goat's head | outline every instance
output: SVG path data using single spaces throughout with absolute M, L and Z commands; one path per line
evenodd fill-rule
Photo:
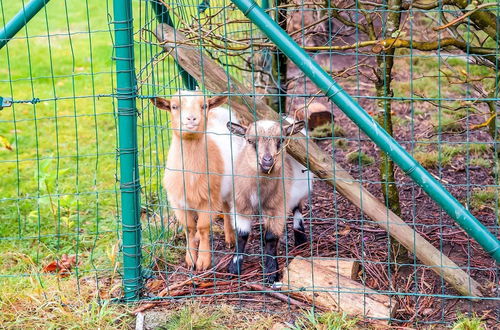
M 251 124 L 247 127 L 231 122 L 226 123 L 228 128 L 233 134 L 240 136 L 245 137 L 247 142 L 245 149 L 246 158 L 249 163 L 248 166 L 255 168 L 258 164 L 258 170 L 265 174 L 280 173 L 283 162 L 283 158 L 280 154 L 284 150 L 285 146 L 283 145 L 285 137 L 293 135 L 299 132 L 305 125 L 305 121 L 300 121 L 281 127 L 278 122 L 267 120 L 260 120 Z
M 160 98 L 158 97 L 151 99 L 153 104 L 160 109 L 169 111 L 171 115 L 171 126 L 175 135 L 185 138 L 194 138 L 198 133 L 202 133 L 205 129 L 206 119 L 210 110 L 224 104 L 227 100 L 227 96 L 216 96 L 208 98 L 198 91 L 179 91 L 169 99 Z

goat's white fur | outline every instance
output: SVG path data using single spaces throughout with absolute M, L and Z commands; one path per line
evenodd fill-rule
M 244 141 L 241 139 L 231 137 L 227 128 L 227 122 L 231 121 L 234 122 L 239 123 L 234 113 L 230 110 L 222 107 L 211 109 L 211 119 L 207 125 L 207 136 L 213 140 L 220 150 L 224 163 L 225 171 L 222 179 L 221 192 L 222 200 L 231 204 L 233 198 L 232 194 L 233 190 L 233 178 L 237 159 L 244 145 Z

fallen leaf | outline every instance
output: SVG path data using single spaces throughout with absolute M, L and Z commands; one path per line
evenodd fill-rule
M 62 254 L 61 259 L 50 262 L 50 263 L 43 267 L 43 271 L 46 272 L 53 273 L 57 272 L 58 276 L 62 277 L 66 277 L 70 275 L 71 274 L 71 270 L 76 264 L 76 255 L 70 256 L 66 255 L 68 254 Z
M 68 268 L 63 268 L 58 272 L 58 276 L 62 277 L 66 277 L 70 275 L 71 274 L 70 270 L 66 269 Z
M 153 279 L 155 280 L 151 280 L 146 283 L 146 287 L 149 292 L 155 292 L 159 291 L 164 288 L 164 281 L 159 279 Z
M 0 145 L 7 149 L 7 150 L 12 151 L 13 151 L 12 145 L 10 143 L 6 138 L 0 135 Z
M 58 267 L 58 263 L 57 261 L 53 261 L 44 267 L 43 270 L 45 272 L 53 272 L 57 271 Z
M 346 228 L 339 232 L 340 235 L 345 236 L 351 231 L 351 229 L 348 225 Z

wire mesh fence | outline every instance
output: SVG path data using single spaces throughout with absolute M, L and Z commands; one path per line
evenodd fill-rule
M 109 3 L 54 1 L 41 9 L 31 22 L 2 47 L 0 58 L 2 70 L 0 96 L 14 100 L 12 106 L 1 109 L 0 121 L 2 182 L 0 192 L 0 241 L 2 256 L 0 263 L 2 287 L 49 287 L 61 277 L 75 279 L 75 287 L 81 284 L 81 279 L 114 273 L 118 261 L 119 217 L 119 187 L 117 183 L 116 132 L 117 128 L 113 102 L 114 74 L 113 66 Z M 0 5 L 2 17 L 2 29 L 18 13 L 30 5 L 25 1 L 2 1 Z
M 359 317 L 402 325 L 449 323 L 460 313 L 475 313 L 491 325 L 499 323 L 499 270 L 493 258 L 473 239 L 391 160 L 292 62 L 230 1 L 132 1 L 136 83 L 138 164 L 140 191 L 141 246 L 131 246 L 121 239 L 121 232 L 137 229 L 121 224 L 120 189 L 134 189 L 120 181 L 118 155 L 134 153 L 118 143 L 120 93 L 113 61 L 124 60 L 114 52 L 116 25 L 126 22 L 113 15 L 112 2 L 51 2 L 0 51 L 3 74 L 0 81 L 0 97 L 11 97 L 15 104 L 0 111 L 0 160 L 4 174 L 0 191 L 0 245 L 6 256 L 0 262 L 0 279 L 4 284 L 35 277 L 40 283 L 76 280 L 98 286 L 100 299 L 120 298 L 121 250 L 139 248 L 141 263 L 131 267 L 140 274 L 129 291 L 152 303 L 189 298 L 212 304 L 227 303 L 249 310 L 283 313 L 304 309 L 355 311 Z M 500 9 L 495 1 L 471 4 L 458 0 L 444 3 L 385 1 L 366 2 L 344 1 L 281 1 L 258 4 L 344 89 L 498 239 L 499 235 L 497 111 L 499 105 L 498 42 Z M 201 98 L 200 106 L 215 96 L 228 95 L 226 105 L 234 109 L 229 119 L 251 128 L 251 122 L 265 118 L 279 121 L 278 133 L 263 140 L 211 132 L 204 135 L 206 141 L 220 138 L 230 142 L 221 156 L 233 155 L 230 174 L 213 173 L 213 152 L 206 144 L 192 152 L 172 109 L 162 111 L 159 97 L 175 103 L 177 91 L 185 90 L 180 109 L 191 98 Z M 235 155 L 238 142 L 260 155 L 271 142 L 279 144 L 275 161 L 289 163 L 286 148 L 297 157 L 296 145 L 303 145 L 305 165 L 329 167 L 333 172 L 307 172 L 304 180 L 294 176 L 297 187 L 306 192 L 301 207 L 288 214 L 283 234 L 279 228 L 292 193 L 288 185 L 286 168 L 274 179 L 284 187 L 274 187 L 269 195 L 266 184 L 254 179 L 266 173 L 242 174 L 246 162 Z M 208 196 L 218 189 L 209 183 L 230 177 L 232 192 L 228 208 L 214 206 L 200 210 L 172 198 L 172 186 L 163 182 L 165 171 L 175 172 L 185 178 L 177 183 L 185 200 L 201 189 L 203 178 L 208 177 Z M 203 234 L 185 235 L 187 218 L 178 216 L 186 207 L 199 223 L 208 217 L 209 240 L 194 259 L 185 258 L 189 246 L 206 241 Z M 257 182 L 256 206 L 247 214 L 238 206 L 251 182 Z M 302 119 L 306 122 L 305 135 L 286 138 L 285 127 Z M 22 0 L 14 6 L 0 1 L 4 25 L 23 5 Z M 181 168 L 166 165 L 172 147 L 180 144 Z M 413 231 L 405 232 L 406 244 L 390 237 L 406 228 L 396 219 L 401 218 Z M 236 230 L 228 240 L 222 214 L 236 222 Z M 253 216 L 248 244 L 243 231 L 244 216 Z M 457 271 L 464 280 L 461 287 L 448 278 Z M 210 250 L 209 265 L 195 262 L 202 258 L 203 250 Z M 158 31 L 159 23 L 172 24 L 175 32 Z M 194 170 L 189 163 L 190 158 L 206 164 Z M 271 208 L 285 209 L 259 221 Z M 427 250 L 420 239 L 430 242 L 436 250 Z M 234 276 L 234 264 L 245 258 Z M 257 169 L 261 166 L 258 156 L 253 161 Z M 279 242 L 273 251 L 271 241 Z

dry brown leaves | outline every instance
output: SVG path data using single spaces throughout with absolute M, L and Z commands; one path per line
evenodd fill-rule
M 67 254 L 63 254 L 61 258 L 62 259 L 55 260 L 43 267 L 43 271 L 49 273 L 57 273 L 58 276 L 62 277 L 66 277 L 70 275 L 71 274 L 71 270 L 76 264 L 76 255 L 68 256 Z

